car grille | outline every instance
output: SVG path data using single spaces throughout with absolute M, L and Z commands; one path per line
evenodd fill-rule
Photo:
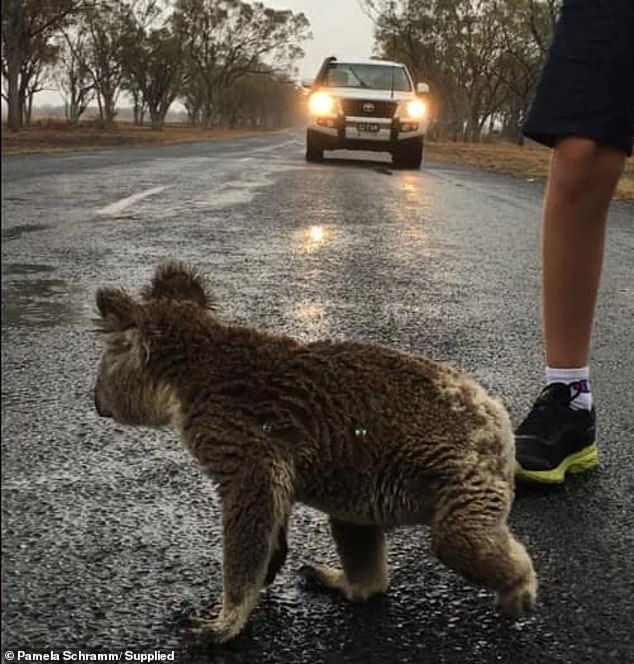
M 341 104 L 345 116 L 372 117 L 393 118 L 398 103 L 390 101 L 364 100 L 350 99 L 342 99 Z

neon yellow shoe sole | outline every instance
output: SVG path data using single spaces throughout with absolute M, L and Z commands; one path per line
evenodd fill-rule
M 537 483 L 552 484 L 560 484 L 564 482 L 566 473 L 580 473 L 592 469 L 598 465 L 598 449 L 595 442 L 579 451 L 567 457 L 554 469 L 543 471 L 538 471 L 525 469 L 518 463 L 516 464 L 515 475 L 518 480 Z

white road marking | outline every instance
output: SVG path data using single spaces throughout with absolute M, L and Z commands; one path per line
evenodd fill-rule
M 158 186 L 132 195 L 119 200 L 109 205 L 97 210 L 97 214 L 106 215 L 111 215 L 119 213 L 131 205 L 145 198 L 153 195 L 165 190 L 168 186 Z
M 280 172 L 299 168 L 295 161 L 287 162 L 285 158 L 288 154 L 284 149 L 300 144 L 299 140 L 295 138 L 278 143 L 257 147 L 248 145 L 239 150 L 244 156 L 225 155 L 221 154 L 190 159 L 189 163 L 196 161 L 209 164 L 219 160 L 225 165 L 233 159 L 237 168 L 228 170 L 233 176 L 232 180 L 219 185 L 216 189 L 206 181 L 205 194 L 197 200 L 188 200 L 188 207 L 213 209 L 222 208 L 250 201 L 258 190 L 273 183 Z M 147 197 L 157 194 L 168 188 L 168 186 L 158 186 L 123 198 L 97 210 L 96 214 L 103 216 L 115 216 Z M 171 157 L 165 159 L 159 158 L 155 161 L 172 161 Z M 282 152 L 272 157 L 269 152 Z M 178 158 L 175 163 L 183 163 Z
M 204 196 L 191 201 L 188 205 L 200 209 L 216 209 L 229 207 L 251 201 L 259 190 L 273 184 L 281 173 L 299 168 L 296 163 L 286 164 L 269 158 L 265 160 L 255 160 L 253 164 L 241 160 L 243 166 L 234 172 L 232 180 L 220 184 L 215 187 L 211 185 L 206 187 Z
M 292 139 L 281 143 L 277 143 L 273 145 L 258 147 L 244 146 L 246 151 L 247 150 L 254 153 L 262 153 L 274 151 L 282 149 L 290 146 L 298 144 L 300 141 L 297 139 Z

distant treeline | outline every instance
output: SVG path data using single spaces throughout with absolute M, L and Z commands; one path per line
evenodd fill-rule
M 207 127 L 221 125 L 280 126 L 293 121 L 299 109 L 301 93 L 290 77 L 294 63 L 303 55 L 300 45 L 308 36 L 308 21 L 303 14 L 270 9 L 258 1 L 252 4 L 238 0 L 24 0 L 2 0 L 2 57 L 3 97 L 7 103 L 9 128 L 16 130 L 31 121 L 35 93 L 47 89 L 57 89 L 63 97 L 67 122 L 76 125 L 92 103 L 96 104 L 104 127 L 114 125 L 119 97 L 124 93 L 132 100 L 134 121 L 141 125 L 147 119 L 154 129 L 160 129 L 172 104 L 178 99 L 184 106 L 191 124 Z
M 123 92 L 132 100 L 135 122 L 150 121 L 152 128 L 160 128 L 176 99 L 184 106 L 192 126 L 283 125 L 293 121 L 299 112 L 302 93 L 292 81 L 293 65 L 302 54 L 301 45 L 309 36 L 309 24 L 304 14 L 270 9 L 262 3 L 230 0 L 2 0 L 2 60 L 3 96 L 7 102 L 9 127 L 18 129 L 31 118 L 34 95 L 44 89 L 58 89 L 64 98 L 67 121 L 75 125 L 91 104 L 97 104 L 103 126 L 113 125 L 117 112 L 117 103 Z M 553 30 L 560 0 L 359 0 L 375 23 L 375 52 L 382 57 L 406 62 L 418 80 L 430 83 L 433 117 L 432 131 L 437 137 L 458 140 L 479 140 L 484 133 L 500 132 L 505 137 L 521 140 L 520 126 L 534 92 Z M 334 53 L 343 45 L 332 43 Z

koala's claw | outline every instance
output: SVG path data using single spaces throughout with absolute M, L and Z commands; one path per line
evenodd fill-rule
M 519 615 L 529 611 L 534 608 L 536 597 L 536 583 L 534 577 L 504 592 L 499 592 L 496 597 L 495 608 L 502 613 L 518 616 Z
M 235 632 L 230 624 L 228 624 L 219 616 L 215 618 L 192 618 L 190 621 L 190 631 L 199 642 L 204 643 L 224 643 L 235 636 Z
M 299 575 L 306 579 L 315 579 L 319 578 L 316 570 L 314 565 L 308 564 L 303 564 L 298 570 Z
M 336 588 L 339 582 L 344 577 L 341 571 L 319 563 L 313 564 L 305 564 L 300 567 L 298 571 L 307 583 L 312 586 Z

